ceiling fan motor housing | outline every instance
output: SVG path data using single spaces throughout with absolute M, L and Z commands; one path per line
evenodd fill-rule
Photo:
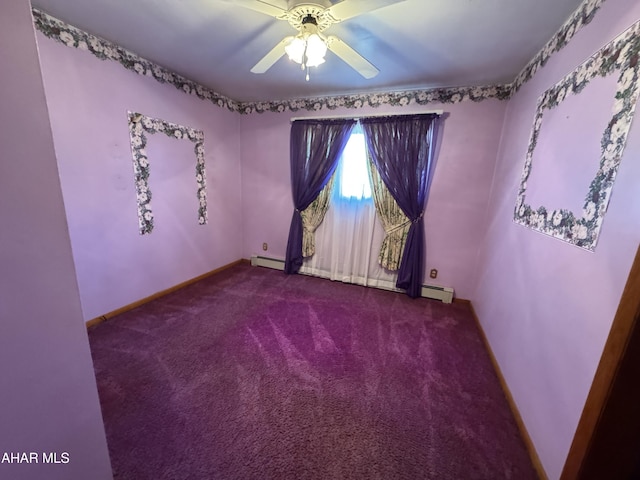
M 315 1 L 303 0 L 288 0 L 287 2 L 288 10 L 291 10 L 297 7 L 308 5 L 319 7 L 322 9 L 329 9 L 332 5 L 332 0 L 319 0 Z
M 337 21 L 330 13 L 326 7 L 320 4 L 304 3 L 297 2 L 298 4 L 287 11 L 283 17 L 288 21 L 293 28 L 302 32 L 305 25 L 314 25 L 314 21 L 317 28 L 317 32 L 322 32 Z

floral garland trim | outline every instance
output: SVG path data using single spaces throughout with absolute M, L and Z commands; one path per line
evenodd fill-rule
M 640 22 L 637 22 L 539 97 L 524 168 L 518 193 L 514 217 L 515 222 L 594 252 L 604 215 L 608 206 L 611 192 L 626 143 L 627 137 L 633 118 L 640 89 Z M 536 147 L 545 110 L 549 110 L 557 106 L 569 95 L 579 94 L 593 78 L 598 76 L 605 77 L 617 71 L 621 72 L 617 80 L 617 89 L 613 104 L 612 117 L 602 135 L 599 168 L 590 186 L 584 202 L 582 215 L 579 219 L 570 211 L 564 209 L 549 211 L 544 206 L 535 210 L 525 202 L 527 183 L 531 170 L 533 153 Z
M 333 110 L 339 108 L 357 109 L 364 107 L 378 107 L 383 105 L 403 107 L 412 104 L 424 105 L 432 103 L 453 104 L 468 100 L 477 102 L 487 99 L 507 100 L 543 66 L 551 55 L 563 48 L 581 27 L 590 22 L 601 5 L 606 0 L 585 0 L 542 50 L 533 58 L 512 83 L 503 85 L 449 88 L 438 88 L 382 93 L 375 93 L 261 102 L 242 102 L 236 101 L 153 63 L 112 43 L 67 24 L 33 7 L 33 15 L 36 28 L 49 38 L 60 42 L 68 46 L 88 51 L 100 59 L 116 61 L 129 70 L 141 75 L 150 77 L 161 83 L 168 83 L 182 91 L 234 112 L 245 114 L 271 112 L 275 113 L 305 111 Z
M 605 0 L 585 0 L 583 4 L 572 14 L 556 33 L 534 57 L 525 67 L 516 78 L 512 84 L 513 89 L 512 94 L 514 94 L 527 82 L 535 75 L 538 70 L 544 66 L 553 53 L 557 52 L 566 46 L 581 27 L 591 22 L 597 12 Z
M 491 98 L 505 100 L 509 98 L 511 93 L 511 85 L 450 88 L 439 88 L 399 92 L 350 95 L 263 102 L 238 102 L 174 73 L 112 43 L 67 24 L 35 8 L 33 12 L 35 27 L 47 37 L 71 47 L 90 52 L 99 59 L 116 61 L 129 70 L 140 75 L 150 77 L 161 83 L 170 84 L 182 91 L 232 111 L 244 114 L 272 112 L 297 111 L 317 111 L 325 108 L 331 110 L 338 108 L 358 109 L 367 106 L 375 107 L 386 105 L 403 107 L 412 103 L 422 105 L 433 103 L 458 103 L 469 99 L 476 102 Z
M 36 28 L 47 37 L 71 47 L 89 52 L 101 60 L 111 60 L 119 63 L 127 69 L 139 75 L 146 76 L 152 78 L 160 83 L 166 83 L 171 85 L 187 94 L 194 95 L 201 99 L 235 112 L 240 112 L 242 109 L 241 104 L 199 84 L 139 56 L 108 41 L 83 31 L 34 8 L 33 15 Z
M 159 119 L 152 118 L 136 112 L 128 112 L 130 139 L 132 152 L 138 210 L 139 229 L 141 235 L 150 234 L 154 226 L 154 218 L 151 206 L 152 195 L 148 183 L 150 168 L 149 162 L 145 148 L 147 144 L 147 134 L 163 133 L 171 138 L 180 139 L 187 139 L 194 143 L 194 151 L 196 155 L 196 167 L 197 197 L 199 202 L 198 217 L 198 222 L 201 226 L 207 223 L 206 176 L 204 158 L 204 135 L 202 131 L 172 123 Z
M 476 102 L 491 98 L 502 100 L 510 99 L 511 91 L 511 85 L 442 88 L 384 93 L 376 93 L 296 99 L 281 101 L 260 102 L 244 103 L 242 114 L 271 112 L 278 113 L 286 111 L 296 112 L 301 110 L 312 111 L 318 111 L 323 109 L 334 110 L 340 108 L 357 109 L 365 107 L 379 107 L 383 105 L 403 107 L 412 104 L 424 105 L 432 103 L 442 103 L 453 104 L 469 100 Z

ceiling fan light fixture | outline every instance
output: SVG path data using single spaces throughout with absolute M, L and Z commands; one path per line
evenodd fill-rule
M 325 57 L 327 50 L 327 43 L 317 34 L 310 34 L 306 41 L 306 65 L 309 67 L 316 67 L 325 62 Z
M 307 67 L 316 67 L 325 62 L 325 57 L 327 50 L 327 43 L 316 33 L 311 34 L 303 33 L 293 38 L 289 44 L 285 46 L 285 51 L 290 59 L 295 62 L 302 65 L 303 69 Z
M 325 56 L 328 48 L 326 40 L 319 35 L 319 30 L 316 18 L 312 14 L 307 14 L 302 20 L 300 28 L 300 33 L 289 42 L 285 47 L 285 52 L 291 60 L 301 65 L 302 70 L 307 70 L 306 80 L 309 80 L 309 68 L 318 66 L 325 62 Z
M 291 60 L 299 64 L 303 64 L 303 58 L 305 51 L 305 40 L 300 35 L 293 38 L 289 44 L 285 46 L 285 51 L 289 58 Z

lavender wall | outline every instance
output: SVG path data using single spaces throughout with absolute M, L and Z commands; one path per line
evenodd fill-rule
M 640 3 L 626 0 L 607 0 L 591 24 L 585 26 L 563 50 L 553 55 L 546 66 L 509 101 L 491 195 L 486 234 L 477 273 L 477 288 L 472 297 L 475 307 L 510 389 L 548 475 L 552 480 L 559 477 L 614 316 L 621 293 L 640 239 L 640 200 L 637 180 L 640 176 L 640 125 L 637 119 L 632 127 L 595 254 L 514 224 L 512 220 L 517 191 L 526 153 L 538 96 L 640 18 Z M 574 187 L 582 182 L 580 172 L 589 169 L 593 178 L 599 160 L 574 154 L 562 156 L 564 174 L 549 183 L 571 196 L 582 190 L 578 205 L 588 190 Z M 598 103 L 602 94 L 613 99 L 606 81 L 585 89 L 583 100 Z M 582 106 L 569 104 L 567 115 L 579 116 L 584 132 L 599 118 L 594 114 L 579 113 Z M 561 144 L 567 132 L 561 129 L 546 133 L 548 138 Z M 571 138 L 575 152 L 580 152 L 581 136 Z M 541 199 L 545 194 L 543 184 L 537 195 Z M 557 201 L 570 201 L 560 196 Z
M 267 255 L 284 259 L 289 226 L 293 210 L 290 186 L 289 157 L 289 131 L 291 117 L 334 115 L 400 114 L 439 109 L 445 110 L 441 145 L 425 216 L 426 248 L 425 269 L 437 268 L 440 274 L 434 283 L 455 288 L 457 296 L 469 299 L 475 286 L 473 277 L 478 253 L 478 234 L 484 231 L 484 219 L 506 103 L 496 100 L 486 100 L 478 103 L 469 101 L 451 105 L 418 106 L 312 112 L 254 114 L 242 118 L 243 139 L 241 148 L 243 205 L 242 216 L 244 236 L 243 256 L 248 257 L 253 254 L 264 254 L 262 247 L 263 241 L 269 244 Z
M 289 173 L 289 123 L 292 116 L 359 115 L 426 111 L 418 106 L 238 116 L 128 71 L 113 62 L 103 62 L 82 51 L 71 49 L 39 35 L 41 61 L 85 320 L 92 318 L 240 258 L 262 253 L 262 242 L 269 243 L 268 256 L 284 257 L 292 208 Z M 607 0 L 592 23 L 582 29 L 565 49 L 553 55 L 546 66 L 508 102 L 493 100 L 429 106 L 446 112 L 438 161 L 426 214 L 426 269 L 439 269 L 438 284 L 455 287 L 458 297 L 471 298 L 550 479 L 559 476 L 640 236 L 639 222 L 629 222 L 640 214 L 640 201 L 634 193 L 638 164 L 629 160 L 640 154 L 640 127 L 634 124 L 595 254 L 513 224 L 511 219 L 538 96 L 640 17 L 640 5 L 626 0 Z M 209 194 L 209 226 L 203 227 L 191 220 L 188 146 L 163 138 L 152 138 L 150 148 L 156 229 L 150 236 L 139 236 L 126 117 L 127 109 L 204 130 Z M 574 155 L 561 168 L 576 175 L 555 177 L 556 198 L 533 173 L 531 195 L 551 196 L 553 202 L 575 201 L 579 175 L 586 168 L 581 155 Z M 562 108 L 582 119 L 585 129 L 593 120 L 571 101 Z M 564 132 L 547 134 L 543 142 L 552 150 L 564 140 Z M 589 90 L 599 102 L 609 86 Z M 555 165 L 537 163 L 552 172 Z M 579 136 L 570 143 L 582 144 Z
M 174 87 L 128 71 L 116 62 L 99 60 L 88 52 L 67 47 L 37 33 L 47 100 L 51 116 L 52 127 L 85 321 L 94 318 L 241 258 L 242 237 L 239 148 L 240 134 L 240 116 L 184 93 Z M 155 217 L 155 228 L 150 235 L 141 236 L 138 230 L 137 207 L 127 117 L 128 110 L 204 131 L 209 223 L 203 227 L 197 223 L 198 200 L 193 145 L 190 141 L 171 139 L 162 134 L 149 135 L 150 186 L 153 196 L 152 205 Z
M 0 216 L 0 363 L 0 455 L 25 452 L 39 463 L 0 463 L 0 478 L 23 479 L 107 479 L 112 477 L 85 327 L 83 321 L 52 137 L 39 65 L 29 0 L 0 3 L 0 63 L 2 86 L 0 93 Z M 44 464 L 43 454 L 55 454 L 58 461 L 68 458 L 68 463 Z

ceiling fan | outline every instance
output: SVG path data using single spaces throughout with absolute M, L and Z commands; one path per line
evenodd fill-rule
M 301 65 L 301 69 L 306 71 L 306 80 L 309 81 L 309 68 L 323 64 L 327 49 L 334 53 L 366 79 L 374 78 L 380 72 L 377 68 L 343 41 L 333 35 L 326 36 L 322 33 L 332 25 L 362 14 L 387 6 L 401 2 L 406 0 L 346 0 L 333 4 L 328 0 L 287 0 L 288 8 L 285 9 L 268 1 L 260 0 L 236 0 L 235 3 L 246 8 L 266 14 L 281 20 L 285 20 L 298 31 L 298 35 L 285 37 L 252 68 L 251 72 L 258 74 L 264 73 L 286 53 L 290 59 Z

